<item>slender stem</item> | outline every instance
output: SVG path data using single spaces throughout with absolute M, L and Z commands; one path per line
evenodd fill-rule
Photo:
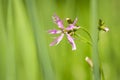
M 98 0 L 91 0 L 90 8 L 91 10 L 91 20 L 90 20 L 92 32 L 93 45 L 92 52 L 92 58 L 94 66 L 93 69 L 94 80 L 101 80 L 101 79 L 100 75 L 101 77 L 100 70 L 100 63 L 99 58 L 98 45 L 98 33 L 99 31 L 97 26 L 98 26 L 97 22 L 98 23 L 97 21 L 98 19 L 98 15 L 97 11 L 98 13 L 97 9 L 98 10 L 97 6 L 98 8 L 97 2 L 98 4 Z
M 79 28 L 81 29 L 87 33 L 91 40 L 92 43 L 92 38 L 90 34 L 85 28 L 81 27 Z
M 103 80 L 105 80 L 105 78 L 102 65 L 101 58 L 100 54 L 99 56 L 100 64 L 100 71 L 102 79 Z M 100 30 L 98 33 L 98 43 L 100 40 Z
M 84 41 L 90 45 L 92 46 L 92 42 L 88 40 L 84 37 L 79 34 L 74 34 L 79 37 Z
M 105 78 L 102 66 L 101 67 L 100 71 L 101 71 L 102 80 L 105 80 Z

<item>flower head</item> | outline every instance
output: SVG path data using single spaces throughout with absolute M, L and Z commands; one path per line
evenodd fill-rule
M 99 21 L 99 30 L 104 30 L 102 31 L 108 32 L 109 30 L 109 29 L 101 19 Z
M 53 16 L 53 21 L 54 21 L 56 25 L 57 23 L 57 25 L 60 30 L 55 30 L 57 29 L 51 30 L 49 30 L 48 33 L 51 34 L 59 34 L 61 35 L 56 38 L 55 39 L 50 45 L 51 46 L 53 46 L 59 44 L 62 39 L 63 39 L 64 35 L 66 35 L 68 40 L 72 47 L 72 50 L 76 50 L 76 45 L 72 36 L 76 30 L 80 28 L 79 26 L 76 26 L 77 18 L 72 22 L 68 24 L 70 25 L 66 28 L 65 28 L 61 19 L 56 15 Z

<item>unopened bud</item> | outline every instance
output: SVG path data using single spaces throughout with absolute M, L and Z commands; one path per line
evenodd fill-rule
M 108 32 L 109 30 L 108 26 L 107 28 L 106 26 L 104 29 L 105 32 Z
M 109 31 L 109 28 L 105 26 L 100 26 L 99 29 L 104 31 L 107 32 Z
M 103 22 L 100 18 L 99 21 L 99 30 L 104 30 L 102 31 L 108 32 L 109 30 L 109 28 L 105 26 L 104 21 Z
M 70 18 L 66 18 L 66 21 L 70 24 L 74 23 L 73 22 Z
M 88 57 L 86 57 L 85 60 L 90 66 L 92 68 L 93 68 L 93 64 L 92 60 Z

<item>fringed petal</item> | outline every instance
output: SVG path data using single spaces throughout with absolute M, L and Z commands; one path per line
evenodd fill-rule
M 72 30 L 73 30 L 74 26 L 75 25 L 71 24 L 66 28 L 67 31 Z
M 60 18 L 56 15 L 53 16 L 53 21 L 57 24 L 59 28 L 63 29 L 64 28 L 62 20 L 60 20 Z
M 76 18 L 73 23 L 74 26 L 77 22 L 79 20 Z
M 68 41 L 69 41 L 72 47 L 72 50 L 76 50 L 76 45 L 73 38 L 68 34 L 66 33 Z
M 64 34 L 62 34 L 54 40 L 50 45 L 51 46 L 53 46 L 59 44 L 60 42 L 63 38 Z
M 57 34 L 61 33 L 61 30 L 48 30 L 48 33 L 51 34 Z

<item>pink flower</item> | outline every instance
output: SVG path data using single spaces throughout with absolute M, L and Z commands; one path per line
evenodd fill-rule
M 60 20 L 60 19 L 56 14 L 55 16 L 54 14 L 53 19 L 56 25 L 57 23 L 58 27 L 60 30 L 54 30 L 56 29 L 52 30 L 49 30 L 48 33 L 51 34 L 59 34 L 61 35 L 56 38 L 55 39 L 50 45 L 51 46 L 53 46 L 59 44 L 62 39 L 63 39 L 64 35 L 66 35 L 68 40 L 72 47 L 72 50 L 76 50 L 76 45 L 72 36 L 74 33 L 74 29 L 78 29 L 81 27 L 75 26 L 75 25 L 77 21 L 77 17 L 72 24 L 68 24 L 70 25 L 66 28 L 64 26 L 62 20 Z

